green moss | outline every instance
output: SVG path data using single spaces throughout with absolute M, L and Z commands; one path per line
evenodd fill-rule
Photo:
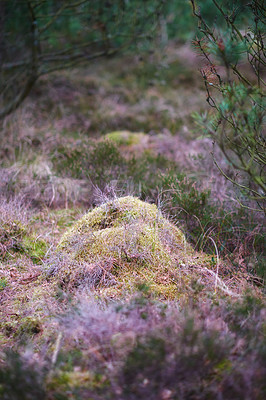
M 20 322 L 15 334 L 15 336 L 22 338 L 31 337 L 41 331 L 41 325 L 40 321 L 37 318 L 30 316 L 26 317 L 24 317 Z
M 13 335 L 16 332 L 18 324 L 17 320 L 15 320 L 14 316 L 11 316 L 8 321 L 2 322 L 3 339 L 4 338 L 9 337 Z
M 133 258 L 133 254 L 145 257 L 147 262 L 150 257 L 162 257 L 165 262 L 170 258 L 166 246 L 166 242 L 178 245 L 182 244 L 184 236 L 180 230 L 163 218 L 156 206 L 140 201 L 138 198 L 128 197 L 117 199 L 95 209 L 84 216 L 68 231 L 63 236 L 59 244 L 59 249 L 63 249 L 69 253 L 75 258 L 90 261 L 99 256 L 110 256 L 128 259 Z M 73 247 L 79 243 L 78 249 L 73 252 Z
M 27 340 L 31 338 L 35 335 L 41 332 L 42 328 L 41 322 L 39 318 L 34 315 L 30 315 L 22 317 L 16 315 L 4 322 L 2 320 L 2 330 L 3 338 L 9 338 L 18 339 L 21 341 Z
M 128 131 L 113 131 L 115 132 L 107 133 L 105 137 L 110 140 L 114 142 L 119 146 L 121 145 L 125 145 L 127 146 L 139 144 L 143 138 L 147 138 L 145 134 L 140 132 L 137 133 Z
M 39 263 L 46 253 L 48 247 L 46 242 L 35 234 L 33 231 L 32 226 L 22 224 L 20 221 L 14 220 L 12 219 L 8 221 L 0 223 L 0 241 L 2 245 L 0 251 L 0 258 L 4 259 L 10 257 L 14 258 L 15 253 L 25 255 L 31 259 L 35 263 Z M 30 222 L 34 223 L 34 219 Z
M 2 278 L 0 278 L 0 292 L 6 288 L 8 284 L 7 281 L 8 280 L 4 277 Z
M 56 225 L 61 228 L 62 227 L 67 228 L 65 227 L 70 227 L 76 219 L 78 214 L 79 216 L 81 212 L 82 211 L 78 208 L 69 208 L 65 209 L 53 210 L 49 212 L 50 217 L 56 221 Z
M 70 372 L 62 372 L 55 377 L 54 377 L 52 382 L 49 384 L 50 388 L 59 388 L 64 389 L 85 387 L 89 387 L 93 386 L 94 375 L 92 372 L 88 371 L 72 371 Z
M 59 248 L 64 247 L 71 239 L 79 234 L 83 235 L 92 232 L 94 233 L 102 229 L 113 228 L 129 226 L 138 222 L 145 224 L 148 224 L 150 230 L 154 231 L 164 229 L 169 229 L 179 240 L 183 240 L 184 236 L 180 230 L 163 218 L 158 208 L 154 205 L 143 202 L 136 198 L 129 196 L 117 199 L 116 199 L 105 204 L 100 207 L 96 208 L 85 215 L 69 230 L 64 234 L 59 244 Z
M 3 301 L 3 311 L 1 315 L 0 334 L 2 334 L 6 343 L 18 343 L 22 341 L 28 341 L 38 334 L 38 340 L 42 340 L 47 334 L 45 324 L 50 317 L 51 319 L 51 312 L 49 307 L 54 310 L 55 308 L 55 302 L 52 296 L 54 295 L 57 285 L 53 282 L 48 283 L 44 276 L 40 275 L 37 279 L 30 280 L 31 275 L 26 274 L 26 280 L 29 275 L 29 281 L 19 280 L 17 286 L 12 292 L 12 282 L 9 286 L 9 296 L 8 303 Z M 37 269 L 33 269 L 33 275 Z M 31 271 L 28 266 L 28 271 Z
M 25 252 L 27 256 L 31 258 L 31 260 L 35 263 L 40 263 L 40 262 L 45 255 L 47 251 L 48 247 L 47 243 L 42 239 L 40 239 L 37 237 L 33 235 L 29 236 L 25 236 L 22 241 L 22 246 L 23 252 Z
M 205 254 L 195 253 L 186 240 L 182 231 L 163 217 L 161 213 L 155 205 L 149 204 L 131 196 L 121 198 L 115 199 L 87 213 L 68 230 L 62 237 L 58 247 L 59 256 L 66 256 L 67 261 L 62 264 L 61 268 L 57 268 L 57 278 L 62 282 L 78 285 L 88 280 L 101 290 L 115 283 L 115 290 L 132 290 L 135 281 L 147 281 L 155 294 L 164 298 L 178 298 L 180 290 L 184 290 L 184 278 L 180 286 L 177 280 L 179 265 L 186 265 L 187 271 L 194 265 L 204 263 L 207 267 L 211 261 Z M 108 287 L 105 292 L 112 296 L 114 292 L 112 287 Z
M 77 399 L 85 398 L 92 399 L 92 397 L 87 397 L 89 393 L 94 393 L 99 392 L 100 394 L 102 390 L 107 390 L 110 386 L 110 382 L 106 375 L 92 371 L 86 370 L 75 370 L 70 372 L 66 372 L 60 371 L 51 378 L 47 383 L 47 389 L 54 394 L 52 398 L 63 400 L 66 400 L 70 398 Z

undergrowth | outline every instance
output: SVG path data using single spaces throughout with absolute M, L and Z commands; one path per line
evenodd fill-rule
M 52 156 L 54 167 L 57 172 L 66 171 L 67 175 L 73 178 L 82 179 L 88 179 L 96 186 L 102 190 L 112 181 L 116 184 L 118 190 L 126 192 L 127 190 L 137 194 L 142 198 L 150 198 L 155 199 L 161 187 L 161 181 L 160 172 L 170 169 L 174 172 L 178 173 L 178 166 L 173 162 L 162 155 L 155 155 L 148 151 L 139 156 L 132 155 L 129 159 L 122 155 L 115 143 L 109 140 L 88 144 L 84 143 L 77 146 L 62 146 L 56 149 Z
M 3 400 L 37 399 L 57 400 L 70 399 L 164 400 L 185 399 L 233 399 L 262 400 L 265 396 L 265 307 L 262 288 L 266 282 L 262 218 L 250 211 L 224 201 L 228 192 L 220 201 L 202 179 L 201 171 L 191 170 L 189 162 L 179 164 L 185 144 L 184 137 L 192 139 L 190 111 L 203 108 L 204 98 L 194 72 L 187 71 L 176 61 L 156 68 L 151 64 L 124 59 L 106 61 L 106 66 L 95 64 L 89 71 L 83 70 L 42 80 L 23 110 L 4 123 L 0 130 L 5 138 L 0 144 L 0 299 L 1 303 L 0 396 Z M 128 195 L 135 196 L 158 206 L 159 210 L 182 230 L 193 248 L 206 253 L 215 279 L 239 277 L 239 294 L 243 282 L 253 288 L 252 292 L 240 295 L 237 300 L 208 291 L 209 271 L 202 265 L 201 278 L 189 281 L 188 275 L 199 276 L 198 271 L 177 261 L 174 267 L 177 274 L 160 273 L 159 279 L 168 278 L 173 288 L 183 288 L 184 298 L 159 299 L 155 284 L 151 290 L 149 276 L 142 277 L 125 293 L 121 287 L 115 288 L 116 295 L 108 296 L 98 290 L 101 284 L 110 284 L 109 268 L 119 268 L 115 260 L 98 260 L 92 275 L 91 264 L 81 265 L 77 284 L 70 288 L 55 279 L 60 266 L 69 267 L 69 259 L 54 258 L 53 274 L 43 274 L 46 258 L 55 255 L 59 238 L 87 209 L 111 199 Z M 128 253 L 124 243 L 119 243 L 123 260 L 130 266 L 135 265 L 134 274 L 142 271 L 146 254 L 137 254 L 133 245 Z M 115 129 L 128 129 L 142 132 L 140 136 L 132 135 L 132 142 L 124 142 L 118 134 L 118 142 L 100 136 Z M 95 288 L 93 292 L 78 292 L 83 286 Z M 108 228 L 108 213 L 100 229 Z M 205 167 L 198 153 L 199 165 Z M 127 274 L 131 279 L 132 270 L 128 268 Z M 191 89 L 191 78 L 196 86 Z M 207 294 L 202 301 L 204 289 Z
M 255 215 L 240 207 L 229 210 L 213 200 L 209 189 L 202 189 L 196 175 L 188 178 L 186 172 L 181 172 L 178 164 L 161 155 L 157 155 L 150 152 L 144 152 L 137 156 L 133 155 L 126 158 L 121 152 L 115 143 L 109 140 L 105 140 L 91 145 L 80 144 L 77 148 L 73 147 L 60 147 L 53 156 L 54 165 L 57 171 L 66 171 L 73 178 L 88 179 L 103 192 L 111 181 L 115 191 L 122 195 L 128 193 L 135 193 L 142 199 L 147 199 L 158 204 L 177 224 L 181 224 L 187 236 L 197 249 L 206 251 L 217 256 L 213 242 L 215 242 L 220 256 L 229 258 L 235 268 L 244 269 L 251 274 L 255 273 L 265 280 L 265 271 L 263 267 L 263 223 L 257 220 Z
M 219 304 L 199 303 L 181 310 L 177 304 L 163 304 L 151 299 L 149 288 L 144 284 L 140 284 L 138 293 L 127 300 L 108 303 L 96 299 L 82 291 L 74 307 L 69 307 L 67 312 L 56 317 L 58 337 L 50 338 L 44 347 L 45 351 L 38 354 L 38 361 L 34 361 L 35 353 L 34 344 L 31 350 L 21 347 L 19 352 L 6 351 L 0 371 L 0 392 L 3 399 L 31 399 L 36 398 L 53 399 L 82 398 L 105 399 L 200 399 L 210 398 L 233 399 L 244 398 L 258 400 L 262 399 L 265 393 L 265 348 L 263 315 L 264 311 L 263 304 L 249 294 L 242 300 L 231 302 L 221 300 Z M 250 315 L 245 325 L 240 323 L 245 315 Z

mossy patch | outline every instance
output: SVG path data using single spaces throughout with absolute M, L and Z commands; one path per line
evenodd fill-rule
M 87 390 L 99 390 L 109 385 L 107 378 L 103 375 L 90 371 L 75 370 L 73 371 L 61 371 L 52 377 L 50 381 L 47 386 L 51 390 L 57 395 L 56 398 L 61 399 L 66 399 L 63 393 L 67 393 L 72 396 L 73 394 L 77 395 L 78 393 L 81 394 Z
M 58 260 L 49 271 L 65 285 L 76 286 L 87 284 L 104 291 L 109 295 L 113 296 L 126 290 L 133 291 L 140 279 L 148 284 L 155 295 L 164 298 L 182 298 L 191 283 L 200 273 L 200 268 L 213 268 L 211 257 L 203 253 L 195 252 L 192 247 L 188 244 L 182 231 L 164 217 L 156 206 L 142 201 L 135 197 L 127 196 L 110 201 L 87 213 L 70 228 L 62 237 L 57 250 Z
M 8 284 L 7 281 L 8 280 L 4 277 L 2 277 L 4 278 L 0 277 L 0 292 L 6 288 Z
M 30 257 L 33 262 L 37 264 L 41 262 L 46 253 L 48 248 L 48 244 L 44 240 L 39 238 L 34 235 L 30 235 L 32 236 L 25 236 L 23 239 L 22 244 L 23 252 L 29 257 Z
M 16 280 L 11 280 L 7 287 L 7 296 L 2 296 L 2 312 L 0 312 L 0 347 L 8 345 L 11 343 L 18 343 L 33 339 L 37 339 L 41 341 L 50 334 L 51 328 L 46 326 L 52 315 L 52 310 L 56 309 L 58 303 L 54 296 L 57 289 L 56 283 L 52 282 L 48 283 L 42 275 L 36 276 L 31 272 Z
M 147 139 L 147 135 L 143 133 L 140 132 L 136 133 L 125 130 L 123 131 L 114 131 L 105 135 L 106 138 L 116 143 L 118 146 L 123 145 L 129 146 L 132 145 L 136 145 L 140 144 L 143 140 Z

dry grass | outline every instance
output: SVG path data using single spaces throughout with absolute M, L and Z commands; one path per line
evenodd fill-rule
M 132 291 L 140 279 L 147 282 L 153 290 L 155 296 L 172 299 L 189 296 L 189 289 L 193 282 L 204 296 L 214 293 L 219 289 L 220 293 L 235 296 L 245 287 L 245 277 L 239 273 L 235 273 L 223 262 L 214 259 L 206 254 L 194 251 L 187 242 L 183 233 L 175 226 L 167 221 L 155 206 L 143 202 L 133 197 L 115 198 L 85 215 L 63 235 L 58 247 L 58 254 L 49 263 L 48 275 L 54 276 L 68 288 L 88 285 L 112 296 L 116 296 L 126 289 Z
M 264 311 L 260 303 L 252 302 L 252 298 L 247 296 L 244 300 L 229 303 L 223 301 L 215 305 L 209 301 L 194 303 L 193 307 L 180 308 L 177 303 L 162 304 L 149 299 L 149 288 L 139 286 L 141 291 L 130 297 L 119 301 L 108 303 L 103 299 L 96 300 L 92 293 L 85 290 L 77 292 L 66 310 L 51 321 L 47 319 L 45 330 L 49 326 L 50 332 L 42 343 L 41 351 L 37 343 L 33 344 L 30 350 L 22 346 L 19 353 L 7 353 L 2 356 L 5 363 L 5 374 L 0 365 L 0 377 L 4 395 L 18 399 L 15 388 L 20 387 L 20 393 L 29 393 L 42 399 L 59 397 L 65 399 L 70 396 L 76 399 L 80 398 L 133 400 L 150 398 L 155 400 L 180 398 L 184 399 L 195 395 L 198 399 L 216 398 L 218 393 L 222 400 L 229 397 L 259 400 L 263 398 L 265 367 L 263 361 L 263 337 L 262 332 Z M 239 325 L 249 311 L 253 311 L 243 325 Z M 12 385 L 15 375 L 16 385 Z

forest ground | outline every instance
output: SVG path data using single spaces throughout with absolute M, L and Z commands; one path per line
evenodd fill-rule
M 130 54 L 93 63 L 88 66 L 43 77 L 20 109 L 5 120 L 1 127 L 0 202 L 0 229 L 1 362 L 0 389 L 5 399 L 14 398 L 24 392 L 24 398 L 97 398 L 137 399 L 216 398 L 219 390 L 225 400 L 230 390 L 232 398 L 262 399 L 265 388 L 263 377 L 265 370 L 265 331 L 263 233 L 263 216 L 240 207 L 241 193 L 219 173 L 213 162 L 213 155 L 221 167 L 231 176 L 235 173 L 209 138 L 199 133 L 192 116 L 193 112 L 205 112 L 208 108 L 204 86 L 199 71 L 201 61 L 188 46 L 177 47 L 171 44 L 166 50 L 140 56 Z M 209 253 L 216 268 L 217 256 L 221 259 L 219 278 L 237 293 L 235 297 L 224 290 L 217 295 L 214 286 L 206 284 L 207 276 L 194 279 L 182 302 L 167 296 L 155 297 L 146 282 L 140 282 L 129 297 L 113 300 L 102 298 L 82 286 L 73 289 L 43 278 L 43 272 L 53 256 L 61 235 L 88 210 L 113 198 L 132 195 L 158 206 L 162 213 L 181 229 L 195 250 Z M 176 374 L 181 374 L 180 382 L 176 380 Z M 15 380 L 19 390 L 12 388 Z

